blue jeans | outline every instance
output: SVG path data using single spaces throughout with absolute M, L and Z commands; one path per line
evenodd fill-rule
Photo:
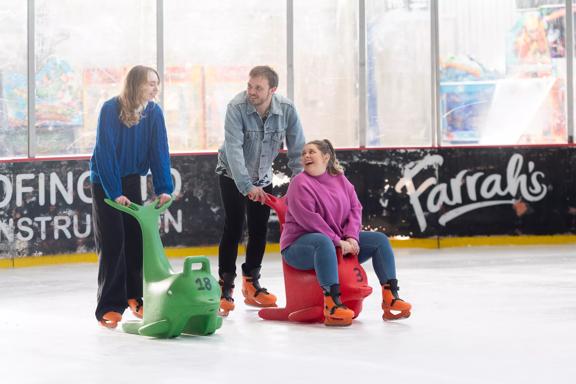
M 292 267 L 301 270 L 315 270 L 320 286 L 326 289 L 335 284 L 339 284 L 336 250 L 332 240 L 322 233 L 308 233 L 300 237 L 292 244 L 281 252 L 285 262 Z M 395 261 L 393 252 L 388 237 L 380 232 L 360 232 L 359 240 L 360 252 L 358 256 L 359 263 L 363 263 L 371 258 L 373 267 L 381 285 L 385 284 L 388 280 L 396 278 Z

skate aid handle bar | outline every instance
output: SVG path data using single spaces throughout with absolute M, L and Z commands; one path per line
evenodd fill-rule
M 191 274 L 193 270 L 192 267 L 195 264 L 200 264 L 203 266 L 199 270 L 203 272 L 210 273 L 210 263 L 208 259 L 204 256 L 192 256 L 186 258 L 184 262 L 183 269 L 183 275 L 187 276 Z
M 117 209 L 127 213 L 131 213 L 130 211 L 138 212 L 140 210 L 144 208 L 148 208 L 149 206 L 153 206 L 153 209 L 160 213 L 167 209 L 173 202 L 173 197 L 163 205 L 161 207 L 157 207 L 159 199 L 154 200 L 154 202 L 150 204 L 146 205 L 140 205 L 132 202 L 129 206 L 125 206 L 105 197 L 104 201 L 109 205 Z

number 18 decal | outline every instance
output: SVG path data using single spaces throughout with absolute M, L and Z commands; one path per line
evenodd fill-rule
M 195 282 L 197 285 L 197 289 L 200 290 L 211 290 L 212 288 L 211 282 L 209 278 L 206 277 L 202 279 L 198 277 L 195 281 Z

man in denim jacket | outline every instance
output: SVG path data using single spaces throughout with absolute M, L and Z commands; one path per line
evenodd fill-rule
M 282 146 L 283 141 L 286 140 L 290 168 L 294 176 L 303 170 L 299 161 L 300 153 L 305 143 L 302 127 L 293 103 L 285 97 L 275 94 L 278 84 L 278 74 L 269 66 L 257 66 L 250 71 L 247 89 L 236 96 L 228 104 L 225 123 L 225 140 L 218 153 L 218 163 L 215 171 L 219 176 L 219 185 L 225 213 L 225 224 L 219 247 L 219 274 L 222 291 L 221 302 L 221 315 L 227 315 L 234 307 L 233 293 L 238 247 L 243 231 L 244 217 L 247 216 L 248 238 L 246 261 L 242 266 L 243 281 L 242 290 L 246 304 L 261 307 L 276 306 L 276 297 L 259 285 L 260 271 L 266 243 L 267 225 L 271 208 L 263 204 L 272 189 L 272 164 Z

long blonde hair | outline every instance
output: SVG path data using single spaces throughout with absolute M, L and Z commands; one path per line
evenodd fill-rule
M 333 146 L 329 140 L 325 139 L 323 140 L 314 140 L 307 143 L 306 145 L 315 145 L 320 151 L 324 155 L 328 154 L 330 157 L 327 166 L 327 170 L 329 174 L 335 176 L 344 173 L 344 168 L 340 164 L 336 156 L 335 150 L 334 150 Z
M 148 72 L 154 72 L 159 80 L 160 78 L 157 71 L 153 68 L 141 65 L 137 65 L 130 69 L 124 81 L 123 88 L 119 96 L 120 109 L 119 118 L 127 127 L 131 127 L 139 123 L 143 113 L 139 109 L 142 103 L 141 96 L 142 98 L 142 86 L 148 82 Z

